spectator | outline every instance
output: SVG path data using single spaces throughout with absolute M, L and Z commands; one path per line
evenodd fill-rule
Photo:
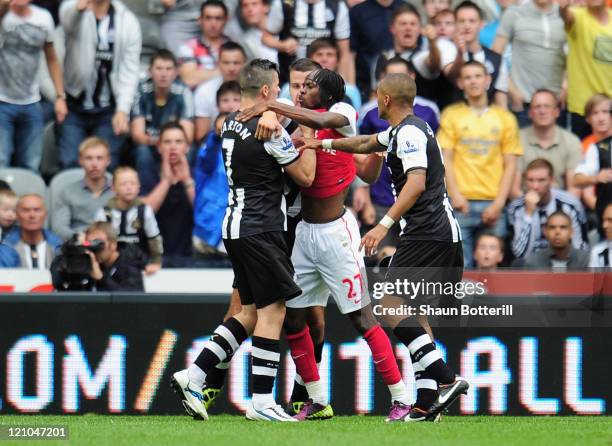
M 393 47 L 393 39 L 389 31 L 392 12 L 405 3 L 401 0 L 366 0 L 349 9 L 350 21 L 350 50 L 355 62 L 356 78 L 356 84 L 362 93 L 362 100 L 367 100 L 371 91 L 375 88 L 376 78 L 374 74 L 375 65 L 380 53 Z
M 454 12 L 449 9 L 445 9 L 440 11 L 434 16 L 433 20 L 433 24 L 435 28 L 438 37 L 447 39 L 451 41 L 454 39 L 456 26 Z
M 583 151 L 585 154 L 590 145 L 596 143 L 612 134 L 612 101 L 608 96 L 598 93 L 590 97 L 585 106 L 585 120 L 591 126 L 592 133 L 582 140 L 582 145 Z
M 194 170 L 195 185 L 194 218 L 194 236 L 195 246 L 198 251 L 204 253 L 215 252 L 222 241 L 222 223 L 227 206 L 229 189 L 222 154 L 220 137 L 223 123 L 229 112 L 222 112 L 216 117 L 214 130 L 210 132 L 198 153 Z
M 270 10 L 270 0 L 240 0 L 240 4 L 239 17 L 234 17 L 227 25 L 226 30 L 228 37 L 233 41 L 237 43 L 245 50 L 246 56 L 246 60 L 251 60 L 257 58 L 263 58 L 278 63 L 278 49 L 268 46 L 262 41 L 267 17 Z
M 336 42 L 327 38 L 321 38 L 313 41 L 309 47 L 307 57 L 321 65 L 321 67 L 338 73 L 339 51 Z M 350 83 L 345 83 L 345 97 L 343 102 L 347 102 L 357 110 L 361 109 L 361 96 L 359 91 L 355 85 Z
M 279 94 L 279 97 L 291 100 L 294 104 L 298 104 L 298 96 L 306 78 L 310 72 L 321 68 L 320 64 L 308 58 L 303 58 L 295 61 L 289 66 L 289 82 L 283 85 Z
M 140 186 L 137 172 L 133 168 L 124 166 L 115 170 L 113 177 L 113 190 L 116 195 L 102 208 L 98 210 L 95 220 L 110 222 L 117 235 L 118 247 L 127 257 L 131 256 L 133 264 L 144 270 L 145 274 L 153 274 L 161 268 L 163 251 L 161 235 L 152 209 L 139 198 Z
M 531 0 L 527 3 L 509 8 L 502 18 L 492 50 L 503 55 L 508 44 L 512 44 L 512 65 L 510 73 L 510 81 L 509 96 L 511 108 L 516 113 L 521 127 L 528 125 L 527 110 L 534 94 L 539 89 L 546 88 L 554 92 L 557 97 L 561 97 L 565 62 L 564 46 L 566 41 L 562 20 L 559 15 L 559 6 L 552 0 Z
M 551 91 L 541 89 L 534 92 L 529 109 L 529 115 L 532 125 L 520 131 L 521 140 L 524 150 L 524 154 L 519 160 L 513 196 L 517 197 L 521 195 L 521 176 L 526 166 L 536 159 L 545 159 L 552 164 L 555 174 L 555 186 L 568 191 L 580 198 L 580 189 L 573 187 L 574 170 L 581 160 L 581 149 L 580 140 L 572 133 L 555 124 L 560 112 L 557 96 Z
M 15 224 L 16 220 L 16 209 L 18 198 L 18 196 L 10 189 L 5 190 L 0 188 L 0 242 L 3 241 L 6 236 L 11 230 Z
M 583 269 L 588 267 L 589 259 L 589 252 L 575 249 L 572 245 L 573 232 L 571 218 L 562 211 L 556 211 L 548 217 L 546 224 L 544 228 L 544 233 L 548 243 L 548 247 L 544 249 L 537 251 L 527 256 L 522 263 L 523 268 L 540 269 L 546 269 L 550 268 L 562 270 L 575 269 Z
M 186 266 L 186 258 L 191 258 L 192 250 L 193 206 L 195 194 L 195 183 L 192 178 L 187 158 L 188 146 L 186 134 L 178 122 L 170 122 L 165 124 L 161 131 L 158 147 L 162 160 L 158 184 L 151 190 L 142 190 L 142 193 L 147 194 L 143 201 L 151 206 L 155 213 L 163 240 L 164 266 Z
M 61 127 L 58 141 L 60 166 L 64 168 L 76 166 L 78 161 L 77 148 L 87 136 L 95 135 L 109 142 L 111 150 L 111 169 L 117 165 L 125 134 L 129 131 L 129 115 L 138 86 L 141 48 L 141 34 L 139 22 L 135 15 L 119 0 L 65 0 L 60 7 L 60 20 L 65 33 L 66 54 L 64 60 L 64 77 L 68 98 L 68 115 Z
M 192 120 L 194 113 L 193 97 L 191 91 L 177 79 L 176 59 L 173 54 L 167 50 L 162 49 L 157 51 L 152 57 L 149 70 L 150 78 L 139 85 L 138 96 L 135 98 L 132 113 L 131 132 L 132 140 L 136 144 L 135 151 L 136 166 L 142 184 L 153 185 L 154 181 L 152 172 L 159 171 L 160 159 L 156 148 L 161 127 L 168 121 L 179 121 L 187 133 L 189 142 L 193 141 L 194 127 Z
M 348 8 L 344 1 L 332 0 L 297 0 L 293 2 L 283 1 L 282 19 L 268 24 L 268 31 L 273 34 L 278 34 L 281 40 L 293 38 L 300 42 L 294 54 L 283 53 L 279 54 L 279 62 L 281 74 L 281 83 L 287 81 L 289 66 L 295 59 L 306 57 L 310 45 L 316 38 L 328 38 L 334 40 L 337 44 L 339 53 L 338 72 L 348 83 L 355 84 L 355 66 L 350 51 L 349 39 L 351 34 L 349 14 Z
M 227 81 L 222 84 L 217 91 L 216 96 L 216 102 L 217 108 L 220 113 L 228 113 L 237 111 L 240 105 L 241 97 L 240 85 L 239 85 L 238 81 Z
M 479 41 L 483 46 L 491 49 L 495 39 L 500 23 L 500 18 L 504 16 L 508 8 L 515 3 L 515 0 L 496 0 L 494 3 L 498 10 L 498 15 L 492 20 L 484 20 L 485 24 L 479 33 Z M 506 51 L 496 51 L 500 54 L 507 60 Z M 510 66 L 509 62 L 507 66 Z M 482 6 L 480 6 L 482 11 Z
M 361 220 L 366 224 L 372 224 L 375 217 L 378 222 L 386 213 L 395 201 L 391 183 L 391 174 L 384 160 L 379 179 L 371 185 L 363 183 L 356 187 L 353 194 L 353 209 L 361 214 Z M 413 106 L 413 113 L 428 123 L 434 132 L 438 129 L 439 121 L 439 112 L 435 104 L 416 95 Z M 378 106 L 366 113 L 360 127 L 360 133 L 365 134 L 372 134 L 384 131 L 389 127 L 389 123 L 379 117 Z M 400 57 L 395 57 L 387 61 L 382 76 L 397 73 L 409 74 L 413 79 L 416 75 L 411 65 L 404 59 Z M 394 225 L 380 244 L 381 247 L 388 246 L 396 246 L 399 241 L 400 225 Z
M 199 21 L 201 33 L 198 37 L 191 39 L 180 46 L 178 52 L 181 78 L 186 85 L 193 89 L 202 83 L 221 74 L 217 68 L 221 46 L 228 40 L 223 31 L 228 18 L 228 11 L 226 5 L 220 0 L 208 0 L 202 4 Z
M 554 177 L 553 165 L 547 159 L 535 159 L 528 164 L 524 174 L 527 190 L 526 194 L 512 202 L 508 208 L 508 219 L 512 236 L 512 253 L 517 258 L 521 258 L 548 246 L 543 229 L 549 216 L 558 211 L 562 211 L 571 218 L 573 233 L 572 244 L 577 249 L 588 249 L 588 243 L 586 217 L 582 204 L 575 196 L 565 191 L 553 187 Z
M 0 268 L 18 268 L 20 265 L 20 261 L 19 254 L 11 247 L 7 245 L 0 241 Z
M 243 48 L 235 42 L 227 42 L 222 45 L 219 54 L 219 70 L 220 74 L 200 85 L 195 92 L 194 100 L 195 104 L 195 138 L 198 143 L 207 135 L 211 128 L 214 119 L 218 113 L 216 102 L 216 93 L 223 82 L 231 81 L 235 81 L 246 61 L 246 55 Z
M 390 30 L 393 37 L 393 48 L 382 52 L 378 59 L 375 72 L 376 76 L 383 70 L 385 61 L 395 56 L 399 56 L 410 62 L 415 68 L 417 88 L 420 96 L 430 99 L 440 104 L 445 104 L 453 101 L 445 97 L 453 92 L 453 85 L 449 83 L 447 89 L 443 90 L 435 81 L 444 78 L 449 72 L 453 65 L 457 52 L 453 44 L 446 39 L 438 39 L 433 24 L 422 28 L 420 15 L 416 9 L 407 3 L 393 11 L 391 21 Z
M 198 20 L 200 16 L 201 4 L 203 0 L 148 0 L 152 6 L 162 12 L 161 19 L 161 35 L 167 49 L 174 54 L 178 54 L 179 49 L 182 44 L 192 39 L 197 38 L 200 33 L 200 27 Z
M 97 210 L 105 205 L 114 194 L 111 188 L 112 184 L 106 177 L 108 167 L 110 163 L 110 149 L 106 141 L 96 137 L 90 137 L 83 141 L 79 148 L 79 164 L 84 170 L 84 178 L 68 185 L 61 191 L 53 207 L 52 228 L 59 236 L 66 240 L 77 234 L 82 232 L 94 221 Z
M 8 0 L 0 0 L 0 168 L 14 164 L 37 172 L 41 161 L 44 123 L 42 108 L 39 103 L 41 99 L 38 80 L 38 73 L 41 57 L 43 53 L 57 94 L 55 105 L 56 121 L 61 122 L 65 119 L 67 110 L 61 69 L 57 59 L 53 44 L 54 24 L 51 16 L 48 11 L 30 4 L 29 0 L 12 1 Z
M 459 103 L 445 109 L 442 115 L 437 138 L 444 152 L 448 189 L 453 208 L 457 210 L 456 216 L 462 229 L 464 257 L 466 266 L 472 266 L 472 257 L 475 239 L 479 232 L 490 229 L 497 236 L 503 237 L 506 233 L 504 209 L 515 178 L 517 157 L 523 153 L 519 138 L 518 128 L 515 117 L 503 108 L 488 103 L 487 88 L 491 81 L 491 77 L 482 63 L 475 61 L 465 63 L 460 73 L 459 86 L 463 89 L 467 103 Z
M 90 251 L 86 251 L 91 261 L 91 266 L 89 277 L 81 278 L 78 283 L 78 290 L 99 291 L 124 291 L 143 292 L 144 288 L 141 271 L 131 263 L 131 259 L 121 253 L 118 249 L 116 235 L 111 225 L 106 222 L 96 222 L 87 228 L 85 235 L 86 242 L 96 242 L 101 243 L 103 247 L 101 251 L 95 254 Z M 63 270 L 63 255 L 59 255 L 51 267 L 51 272 L 54 288 L 60 291 L 67 291 L 74 290 L 74 284 L 69 281 Z
M 603 227 L 602 226 L 603 212 L 607 205 L 612 202 L 612 135 L 590 146 L 585 155 L 581 163 L 577 167 L 575 171 L 575 186 L 583 188 L 590 186 L 596 186 L 595 190 L 596 200 L 595 211 L 597 216 L 599 233 L 602 238 L 604 237 Z
M 501 265 L 504 259 L 504 243 L 503 239 L 491 233 L 486 232 L 481 234 L 477 237 L 473 256 L 476 269 L 481 270 L 495 270 Z
M 450 0 L 423 0 L 423 5 L 426 17 L 425 18 L 425 23 L 433 23 L 434 18 L 440 11 L 444 10 L 448 10 L 451 6 Z
M 481 45 L 479 39 L 479 33 L 483 25 L 483 15 L 481 10 L 476 4 L 469 0 L 465 0 L 458 5 L 455 9 L 458 57 L 461 57 L 464 62 L 475 60 L 483 64 L 486 68 L 491 78 L 491 81 L 488 87 L 488 96 L 490 101 L 503 108 L 507 108 L 508 102 L 508 75 L 507 68 L 503 61 L 502 55 Z
M 604 210 L 602 220 L 602 226 L 605 233 L 605 240 L 594 246 L 591 251 L 589 265 L 591 267 L 601 267 L 610 268 L 612 264 L 612 203 L 609 203 Z
M 47 212 L 42 196 L 35 194 L 28 194 L 20 197 L 17 206 L 17 218 L 18 226 L 12 229 L 5 239 L 6 244 L 12 246 L 19 255 L 21 267 L 29 269 L 45 270 L 49 268 L 58 248 L 62 243 L 61 239 L 51 231 L 44 229 L 45 220 L 47 216 Z
M 572 131 L 582 139 L 590 133 L 589 127 L 583 116 L 586 102 L 595 93 L 603 93 L 610 97 L 612 96 L 612 58 L 609 47 L 612 36 L 612 10 L 606 4 L 605 0 L 585 0 L 586 6 L 570 7 L 572 0 L 558 0 L 560 7 L 560 14 L 565 24 L 569 49 L 567 61 L 568 77 L 568 109 L 571 113 Z

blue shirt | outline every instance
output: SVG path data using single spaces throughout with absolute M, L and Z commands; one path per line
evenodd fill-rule
M 370 193 L 373 204 L 387 207 L 391 206 L 395 201 L 391 184 L 391 177 L 390 170 L 384 160 L 380 176 L 376 182 L 370 186 Z M 426 121 L 435 133 L 439 126 L 439 111 L 435 103 L 416 96 L 413 108 L 414 115 Z M 385 120 L 379 118 L 378 113 L 378 108 L 376 107 L 366 113 L 361 125 L 360 130 L 361 134 L 374 134 L 385 130 L 389 127 L 389 123 Z
M 11 247 L 3 243 L 0 243 L 0 268 L 16 268 L 20 267 L 20 259 L 18 253 Z
M 222 239 L 222 223 L 228 203 L 229 188 L 221 148 L 221 138 L 212 130 L 197 154 L 194 173 L 196 191 L 194 203 L 194 217 L 195 223 L 193 234 L 213 248 L 217 247 Z

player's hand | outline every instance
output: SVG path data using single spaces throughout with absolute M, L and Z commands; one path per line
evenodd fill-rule
M 533 215 L 537 206 L 541 199 L 540 195 L 534 190 L 529 190 L 525 195 L 524 202 L 525 200 L 525 210 L 528 215 Z
M 360 249 L 365 249 L 365 255 L 368 256 L 375 255 L 377 251 L 377 247 L 387 234 L 388 233 L 388 229 L 382 225 L 378 224 L 363 237 L 360 245 Z
M 145 267 L 144 272 L 145 275 L 150 275 L 154 274 L 160 270 L 161 268 L 161 264 L 153 263 L 149 264 L 148 263 Z
M 282 132 L 282 126 L 278 120 L 276 114 L 270 111 L 265 111 L 262 115 L 258 122 L 257 128 L 256 129 L 255 138 L 264 141 L 268 141 L 274 136 L 279 136 Z
M 267 104 L 264 102 L 259 102 L 253 106 L 244 110 L 240 111 L 234 119 L 237 121 L 244 122 L 261 115 L 267 110 Z
M 438 36 L 436 29 L 433 25 L 429 24 L 423 28 L 422 34 L 426 37 L 429 42 L 432 42 L 436 40 Z
M 305 138 L 300 136 L 296 136 L 292 138 L 294 145 L 298 150 L 301 154 L 305 150 L 311 149 L 312 150 L 321 150 L 322 148 L 321 140 L 316 139 L 312 138 Z
M 282 47 L 280 51 L 289 55 L 295 55 L 299 47 L 299 43 L 296 39 L 292 38 L 289 38 L 284 40 L 281 44 Z
M 603 169 L 596 175 L 597 183 L 607 183 L 612 182 L 612 168 L 606 168 L 608 169 Z
M 493 203 L 485 209 L 481 215 L 481 219 L 485 225 L 494 226 L 500 218 L 501 212 L 503 208 L 494 203 Z
M 470 209 L 469 202 L 460 194 L 457 195 L 451 198 L 452 206 L 456 211 L 467 215 L 468 214 Z
M 127 114 L 121 111 L 117 111 L 114 115 L 112 119 L 112 125 L 115 135 L 123 134 L 128 132 L 129 128 L 129 120 Z
M 67 107 L 66 100 L 64 99 L 58 98 L 55 102 L 54 110 L 56 115 L 56 120 L 58 124 L 61 124 L 65 119 L 68 113 L 68 109 Z

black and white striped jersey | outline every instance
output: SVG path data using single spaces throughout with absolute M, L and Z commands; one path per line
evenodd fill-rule
M 548 247 L 548 243 L 543 230 L 549 215 L 557 211 L 563 211 L 571 218 L 573 231 L 572 244 L 576 249 L 583 250 L 588 249 L 587 221 L 583 206 L 575 196 L 563 190 L 551 188 L 550 192 L 551 197 L 548 203 L 537 207 L 533 215 L 527 215 L 523 196 L 510 203 L 508 207 L 508 220 L 512 236 L 511 248 L 515 258 L 521 258 L 534 252 Z
M 283 166 L 287 166 L 298 159 L 299 154 L 287 132 L 283 129 L 282 134 L 264 142 L 257 140 L 254 136 L 259 118 L 256 117 L 246 122 L 239 122 L 234 120 L 237 113 L 232 113 L 226 119 L 223 125 L 221 137 L 223 157 L 230 190 L 228 200 L 228 205 L 223 223 L 222 235 L 224 239 L 237 239 L 267 232 L 286 230 L 286 206 L 284 194 L 285 182 L 283 176 Z
M 414 204 L 401 218 L 402 238 L 417 240 L 428 240 L 457 242 L 461 240 L 461 234 L 460 229 L 447 195 L 445 180 L 445 169 L 442 154 L 433 132 L 427 123 L 414 115 L 408 115 L 399 125 L 378 134 L 377 139 L 380 144 L 387 147 L 387 164 L 391 174 L 394 194 L 397 199 L 405 184 L 408 173 L 416 169 L 426 169 L 426 188 Z
M 591 251 L 590 256 L 589 267 L 611 268 L 612 264 L 612 241 L 606 240 L 594 246 Z

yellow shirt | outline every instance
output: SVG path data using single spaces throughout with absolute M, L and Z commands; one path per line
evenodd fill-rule
M 595 93 L 603 93 L 612 97 L 612 10 L 608 8 L 608 24 L 604 26 L 589 13 L 585 7 L 576 7 L 571 9 L 574 16 L 574 22 L 572 27 L 567 33 L 569 51 L 567 60 L 568 82 L 568 108 L 570 112 L 584 115 L 584 107 L 589 98 Z
M 459 103 L 447 107 L 442 114 L 437 139 L 443 150 L 454 150 L 453 163 L 453 169 L 459 190 L 464 197 L 469 200 L 493 200 L 497 196 L 504 169 L 503 162 L 503 154 L 522 155 L 523 151 L 520 141 L 517 121 L 513 114 L 499 107 L 492 105 L 480 116 L 465 103 Z

